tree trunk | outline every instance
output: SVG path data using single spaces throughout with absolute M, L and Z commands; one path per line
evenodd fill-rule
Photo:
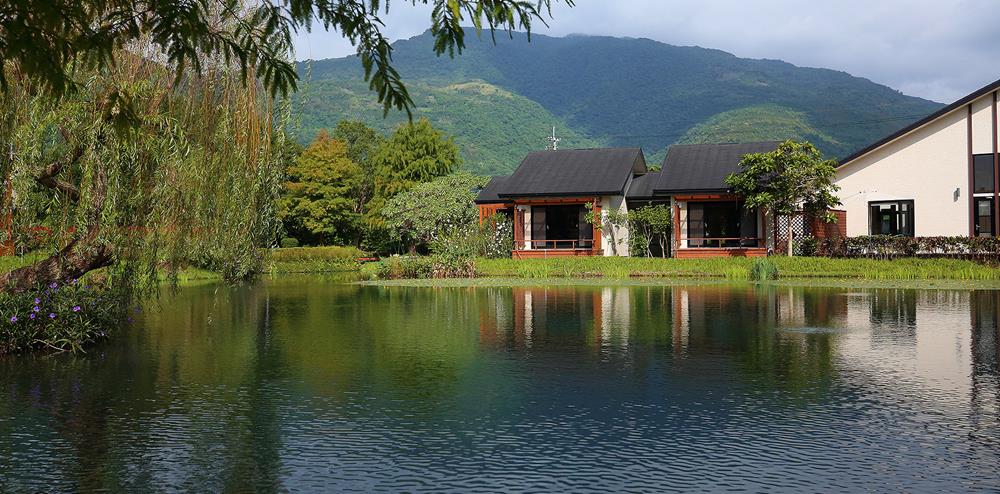
M 86 219 L 87 228 L 82 236 L 75 238 L 55 254 L 34 264 L 13 270 L 0 276 L 0 290 L 9 293 L 21 293 L 54 282 L 62 283 L 80 277 L 90 271 L 110 265 L 114 262 L 112 246 L 98 239 L 101 218 L 107 191 L 107 171 L 99 165 L 95 170 L 92 187 L 88 199 Z M 78 199 L 80 195 L 74 186 L 60 182 L 53 179 L 63 167 L 50 166 L 38 180 L 42 184 Z M 79 153 L 74 153 L 74 160 L 79 158 Z
M 112 248 L 105 244 L 95 242 L 92 235 L 89 234 L 81 238 L 75 239 L 57 253 L 45 259 L 28 266 L 16 269 L 0 276 L 0 290 L 9 293 L 21 293 L 54 282 L 63 283 L 80 277 L 92 270 L 111 265 L 113 261 Z
M 794 214 L 788 216 L 787 250 L 787 254 L 790 258 L 794 256 L 793 245 L 793 222 Z

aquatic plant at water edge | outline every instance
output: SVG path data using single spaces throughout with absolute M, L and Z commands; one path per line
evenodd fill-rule
M 749 279 L 752 281 L 765 281 L 776 280 L 779 276 L 779 271 L 776 265 L 769 258 L 755 258 L 749 270 Z
M 82 281 L 73 280 L 66 284 L 54 283 L 16 294 L 0 294 L 0 354 L 17 352 L 32 349 L 48 349 L 60 351 L 79 351 L 88 344 L 107 338 L 125 319 L 126 306 L 120 294 L 106 288 L 88 284 Z

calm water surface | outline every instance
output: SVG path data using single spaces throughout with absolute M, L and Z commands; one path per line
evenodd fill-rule
M 999 291 L 856 290 L 733 286 L 647 287 L 442 288 L 364 287 L 314 279 L 293 279 L 237 289 L 208 286 L 184 288 L 159 309 L 137 315 L 134 328 L 84 356 L 0 358 L 0 491 L 230 492 L 235 491 L 668 491 L 743 489 L 758 491 L 995 491 L 1000 489 Z

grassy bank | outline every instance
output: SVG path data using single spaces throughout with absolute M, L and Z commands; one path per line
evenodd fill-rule
M 262 274 L 288 274 L 327 273 L 349 271 L 357 271 L 360 265 L 357 259 L 366 256 L 364 252 L 353 247 L 331 246 L 322 247 L 303 247 L 268 249 Z M 0 274 L 31 264 L 47 257 L 48 253 L 32 252 L 21 256 L 0 256 Z M 183 283 L 220 280 L 221 276 L 217 272 L 192 266 L 187 266 L 177 271 L 177 280 Z
M 564 258 L 515 260 L 509 259 L 481 259 L 476 262 L 477 276 L 501 278 L 587 278 L 591 277 L 612 278 L 653 277 L 706 277 L 735 280 L 748 280 L 753 259 L 743 258 L 691 259 L 616 258 L 610 257 Z M 780 278 L 830 278 L 872 280 L 935 280 L 990 281 L 1000 280 L 1000 268 L 986 266 L 970 261 L 951 259 L 908 259 L 886 260 L 862 259 L 838 259 L 814 257 L 771 257 L 770 260 L 777 266 Z

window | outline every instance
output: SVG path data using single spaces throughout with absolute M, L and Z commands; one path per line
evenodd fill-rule
M 993 193 L 995 184 L 994 179 L 994 154 L 982 154 L 973 156 L 974 186 L 974 193 Z
M 869 203 L 870 215 L 870 235 L 891 235 L 914 236 L 914 209 L 912 200 L 905 200 L 901 201 L 882 201 Z
M 994 236 L 993 226 L 994 224 L 994 206 L 992 198 L 976 198 L 975 203 L 975 235 L 981 237 L 990 237 Z

